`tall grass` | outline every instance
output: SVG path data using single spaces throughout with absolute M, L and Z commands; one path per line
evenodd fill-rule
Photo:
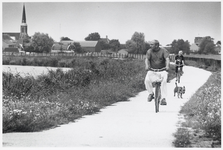
M 189 140 L 190 138 L 193 142 L 195 138 L 193 135 L 196 135 L 199 130 L 204 131 L 204 135 L 203 133 L 200 137 L 200 140 L 202 140 L 201 138 L 207 138 L 211 141 L 208 147 L 213 147 L 213 143 L 218 140 L 218 145 L 220 144 L 221 146 L 221 72 L 216 72 L 211 75 L 206 83 L 201 87 L 196 92 L 191 98 L 182 108 L 180 112 L 180 113 L 184 114 L 185 118 L 186 118 L 186 122 L 181 125 L 187 127 L 194 129 L 190 133 L 190 135 Z M 174 143 L 176 147 L 181 147 L 178 141 L 182 141 L 181 137 L 185 137 L 184 136 L 186 133 L 188 137 L 188 131 L 186 132 L 177 132 L 175 135 L 176 139 Z M 188 143 L 182 147 L 190 147 L 191 142 Z M 197 143 L 200 141 L 194 141 Z M 197 145 L 193 143 L 195 146 Z
M 3 60 L 16 65 L 27 65 L 67 67 L 72 67 L 71 71 L 64 72 L 58 68 L 56 71 L 51 71 L 46 75 L 42 75 L 37 78 L 30 76 L 23 78 L 18 74 L 14 75 L 9 73 L 3 73 L 3 132 L 28 132 L 39 131 L 57 126 L 66 123 L 74 121 L 84 115 L 96 113 L 102 108 L 120 101 L 127 101 L 129 97 L 135 96 L 140 91 L 145 90 L 144 79 L 146 73 L 143 60 L 134 60 L 130 59 L 124 60 L 118 60 L 106 58 L 87 57 L 78 58 L 48 57 L 50 58 L 38 57 L 31 57 L 27 58 L 21 57 L 15 57 L 15 59 L 8 58 Z M 174 68 L 172 65 L 171 67 L 169 79 L 174 78 Z
M 145 74 L 143 61 L 137 60 L 125 60 L 127 61 L 110 59 L 82 59 L 83 60 L 77 59 L 69 61 L 73 65 L 73 69 L 67 72 L 63 72 L 59 69 L 55 71 L 51 71 L 46 75 L 41 75 L 36 79 L 30 76 L 23 78 L 18 74 L 14 75 L 9 73 L 3 73 L 3 132 L 26 132 L 39 131 L 58 126 L 58 125 L 70 122 L 84 115 L 97 112 L 102 108 L 118 101 L 126 101 L 129 97 L 133 96 L 144 89 L 144 83 L 143 82 Z

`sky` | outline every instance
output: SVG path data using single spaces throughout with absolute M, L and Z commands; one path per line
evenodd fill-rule
M 103 1 L 67 1 L 63 2 L 59 1 L 51 1 L 47 2 L 39 1 L 2 1 L 2 32 L 20 32 L 20 28 L 22 19 L 22 14 L 23 4 L 25 4 L 26 14 L 26 20 L 28 27 L 28 35 L 31 36 L 38 32 L 47 34 L 56 41 L 59 41 L 61 37 L 68 37 L 75 41 L 83 41 L 91 33 L 98 32 L 103 39 L 107 36 L 110 40 L 117 39 L 121 44 L 125 44 L 128 39 L 129 41 L 135 32 L 143 33 L 146 41 L 157 39 L 162 46 L 172 43 L 173 40 L 183 39 L 184 41 L 188 40 L 190 44 L 194 43 L 194 38 L 197 37 L 211 36 L 214 40 L 215 43 L 221 39 L 221 2 L 219 1 L 171 1 L 162 1 L 158 2 L 154 1 L 144 1 L 139 2 L 135 1 L 111 1 L 107 2 Z

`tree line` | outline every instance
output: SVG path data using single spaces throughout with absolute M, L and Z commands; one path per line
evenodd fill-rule
M 145 37 L 144 33 L 136 32 L 132 35 L 131 39 L 127 40 L 125 44 L 120 44 L 119 40 L 118 39 L 114 39 L 110 40 L 107 42 L 101 38 L 99 32 L 94 32 L 96 33 L 90 33 L 85 39 L 85 41 L 97 41 L 100 43 L 102 50 L 110 50 L 114 52 L 118 52 L 121 49 L 127 49 L 128 53 L 139 54 L 146 54 L 147 51 L 150 47 L 149 43 L 145 41 Z M 24 51 L 31 52 L 35 52 L 39 53 L 46 52 L 46 53 L 50 52 L 53 45 L 55 43 L 53 39 L 47 34 L 36 32 L 31 38 L 27 36 L 27 37 L 23 38 L 23 47 Z M 168 45 L 170 46 L 163 46 L 171 53 L 177 54 L 181 49 L 185 54 L 190 54 L 190 44 L 188 40 L 178 39 L 179 40 L 174 39 L 171 44 Z M 203 38 L 199 46 L 199 50 L 196 52 L 199 54 L 216 54 L 215 48 L 214 39 L 209 36 Z M 76 42 L 74 42 L 70 45 L 74 47 L 70 47 L 75 50 L 75 52 L 81 53 L 82 49 L 80 43 Z M 61 41 L 74 41 L 67 37 L 61 37 L 59 43 L 63 44 L 62 43 Z M 221 41 L 219 41 L 215 44 L 220 45 L 221 45 Z

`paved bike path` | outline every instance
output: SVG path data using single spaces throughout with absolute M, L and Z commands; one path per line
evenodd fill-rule
M 175 86 L 175 80 L 173 80 L 167 84 L 168 88 L 167 106 L 160 106 L 160 112 L 155 114 L 155 106 L 154 101 L 150 102 L 147 102 L 147 91 L 140 92 L 137 96 L 131 98 L 126 102 L 119 102 L 107 107 L 103 109 L 97 114 L 85 116 L 71 123 L 52 129 L 40 132 L 28 133 L 11 133 L 3 134 L 3 147 L 77 147 L 84 148 L 89 147 L 93 148 L 98 147 L 112 148 L 123 147 L 159 148 L 171 148 L 173 147 L 172 143 L 174 139 L 173 134 L 177 129 L 178 123 L 182 117 L 178 114 L 181 107 L 196 91 L 199 87 L 203 85 L 211 74 L 210 72 L 193 67 L 185 66 L 184 69 L 184 74 L 181 80 L 181 85 L 186 86 L 186 92 L 183 96 L 183 100 L 173 96 L 173 90 Z

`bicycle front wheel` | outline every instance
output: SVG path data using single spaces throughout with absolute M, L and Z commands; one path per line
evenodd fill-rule
M 160 83 L 156 83 L 155 94 L 155 111 L 156 113 L 159 112 L 159 105 L 161 96 L 160 93 L 161 95 L 160 88 Z

